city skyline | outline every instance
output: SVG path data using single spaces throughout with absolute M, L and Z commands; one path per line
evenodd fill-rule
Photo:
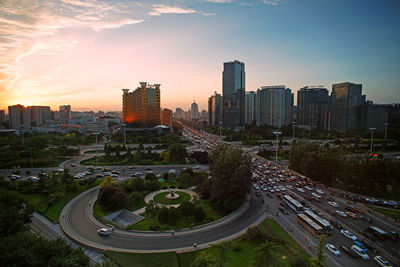
M 207 99 L 213 92 L 222 93 L 222 80 L 223 62 L 238 60 L 246 64 L 246 91 L 254 91 L 265 85 L 284 84 L 295 93 L 303 86 L 321 84 L 331 92 L 334 83 L 350 82 L 363 84 L 363 93 L 376 103 L 391 103 L 400 102 L 399 78 L 400 68 L 400 53 L 397 48 L 400 44 L 400 21 L 396 15 L 400 9 L 400 3 L 386 0 L 384 4 L 373 1 L 331 1 L 322 3 L 314 1 L 235 1 L 168 1 L 158 2 L 94 1 L 63 0 L 59 1 L 29 1 L 16 3 L 8 0 L 0 10 L 0 59 L 0 109 L 7 110 L 7 106 L 17 104 L 50 106 L 55 111 L 59 105 L 71 104 L 74 110 L 121 110 L 120 88 L 134 88 L 139 80 L 153 81 L 162 85 L 161 106 L 174 110 L 177 106 L 189 110 L 191 101 L 195 98 L 200 110 L 207 109 Z

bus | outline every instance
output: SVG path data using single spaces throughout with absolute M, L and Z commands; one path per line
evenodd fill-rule
M 297 215 L 297 222 L 301 225 L 314 236 L 317 237 L 322 234 L 324 233 L 324 232 L 321 226 L 320 226 L 307 216 L 305 214 L 301 213 Z
M 369 231 L 379 238 L 383 240 L 384 239 L 386 238 L 388 234 L 386 232 L 375 226 L 370 226 L 367 230 Z
M 333 228 L 329 222 L 323 218 L 319 216 L 310 210 L 305 210 L 304 213 L 305 214 L 322 228 L 326 234 L 331 234 L 333 230 Z
M 303 211 L 304 209 L 302 205 L 296 200 L 292 198 L 292 197 L 288 195 L 284 195 L 283 200 L 289 207 L 298 213 Z

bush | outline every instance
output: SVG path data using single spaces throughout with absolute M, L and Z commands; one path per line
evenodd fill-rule
M 179 214 L 177 209 L 173 207 L 169 209 L 168 218 L 168 224 L 175 226 L 177 222 L 179 218 Z
M 175 189 L 177 187 L 174 185 L 172 185 L 168 188 Z
M 191 202 L 190 201 L 186 201 L 180 204 L 182 205 L 179 206 L 179 210 L 181 214 L 185 217 L 188 217 L 193 215 L 195 209 L 195 205 Z
M 198 206 L 198 208 L 197 206 L 194 212 L 194 219 L 198 222 L 200 222 L 204 220 L 206 215 L 202 207 Z
M 162 185 L 162 189 L 167 189 L 168 187 L 164 185 L 163 187 Z
M 169 212 L 168 208 L 164 207 L 162 207 L 159 212 L 158 214 L 158 218 L 160 222 L 160 223 L 165 224 L 168 222 Z
M 230 246 L 232 250 L 236 252 L 241 251 L 242 248 L 241 247 L 239 243 L 240 242 L 234 241 L 233 241 Z
M 246 235 L 247 233 L 247 239 L 251 242 L 261 242 L 265 239 L 265 235 L 263 233 L 259 228 L 258 226 L 256 226 L 248 228 Z
M 157 231 L 161 229 L 159 225 L 155 224 L 151 224 L 149 227 L 150 230 L 153 231 Z

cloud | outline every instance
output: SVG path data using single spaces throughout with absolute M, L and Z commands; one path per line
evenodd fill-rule
M 276 6 L 284 3 L 284 1 L 282 0 L 263 0 L 263 3 L 267 5 Z
M 207 2 L 216 3 L 231 3 L 235 1 L 231 0 L 207 0 Z
M 188 9 L 180 7 L 175 6 L 171 6 L 160 4 L 154 4 L 153 7 L 153 11 L 152 9 L 149 13 L 149 15 L 154 16 L 158 16 L 164 14 L 189 14 L 196 13 L 197 11 L 193 9 Z

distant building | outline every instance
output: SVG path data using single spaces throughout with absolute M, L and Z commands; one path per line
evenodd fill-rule
M 171 126 L 172 124 L 172 110 L 165 108 L 162 111 L 161 120 L 161 124 L 167 126 Z
M 191 118 L 194 119 L 198 119 L 200 118 L 200 114 L 199 112 L 197 103 L 194 101 L 191 105 Z
M 385 109 L 385 121 L 387 124 L 389 128 L 391 128 L 400 127 L 400 104 L 385 104 L 387 105 L 383 105 Z
M 31 122 L 29 117 L 24 106 L 19 104 L 18 105 L 8 106 L 9 121 L 10 129 L 15 129 L 19 130 L 24 129 L 30 129 Z
M 105 133 L 108 132 L 108 125 L 107 121 L 103 120 L 96 120 L 98 121 L 93 121 L 87 122 L 86 127 L 87 132 L 101 132 Z
M 208 121 L 208 111 L 206 110 L 202 110 L 200 113 L 200 119 L 207 121 Z
M 123 122 L 130 124 L 135 124 L 133 123 L 150 126 L 160 125 L 160 84 L 149 85 L 145 82 L 140 82 L 140 87 L 133 91 L 134 92 L 129 92 L 129 89 L 123 89 L 122 103 L 123 111 Z
M 222 118 L 224 127 L 230 128 L 243 127 L 245 123 L 245 64 L 236 60 L 232 62 L 224 62 L 223 79 L 223 86 L 222 90 L 223 102 L 222 108 L 223 114 Z
M 371 102 L 372 101 L 367 101 L 367 103 L 362 105 L 357 106 L 358 111 L 357 111 L 359 119 L 358 120 L 358 128 L 367 131 L 371 128 L 374 128 L 381 131 L 384 131 L 385 123 L 385 107 L 382 105 L 376 105 Z
M 214 95 L 211 96 L 208 101 L 208 121 L 209 125 L 218 126 L 221 121 L 222 123 L 222 99 L 221 95 L 214 92 Z
M 358 117 L 357 106 L 363 104 L 362 89 L 362 84 L 356 84 L 348 82 L 337 84 L 332 84 L 331 101 L 331 121 L 332 129 L 338 130 L 342 132 L 345 132 L 350 129 L 354 129 L 358 128 Z
M 51 121 L 52 119 L 51 111 L 49 106 L 30 106 L 26 108 L 27 115 L 30 116 L 31 124 L 32 127 L 37 127 L 41 126 L 47 121 Z
M 297 100 L 297 125 L 304 125 L 309 126 L 312 128 L 324 128 L 324 125 L 326 125 L 326 117 L 330 107 L 330 101 L 329 97 L 328 90 L 322 86 L 305 86 L 298 91 Z
M 5 110 L 0 110 L 0 122 L 2 122 L 6 121 Z
M 184 111 L 180 108 L 176 108 L 176 110 L 174 114 L 174 118 L 177 119 L 184 119 Z
M 244 118 L 245 124 L 250 124 L 254 121 L 256 120 L 256 96 L 257 96 L 256 92 L 252 91 L 245 93 L 245 120 Z
M 256 125 L 267 125 L 279 128 L 282 126 L 291 124 L 292 113 L 293 99 L 293 94 L 291 93 L 291 89 L 287 88 L 283 85 L 278 85 L 274 86 L 264 86 L 257 90 L 256 105 Z
M 71 106 L 69 105 L 61 105 L 63 106 L 59 106 L 59 116 L 60 120 L 65 121 L 67 121 L 72 118 L 71 114 L 72 116 L 71 110 Z

